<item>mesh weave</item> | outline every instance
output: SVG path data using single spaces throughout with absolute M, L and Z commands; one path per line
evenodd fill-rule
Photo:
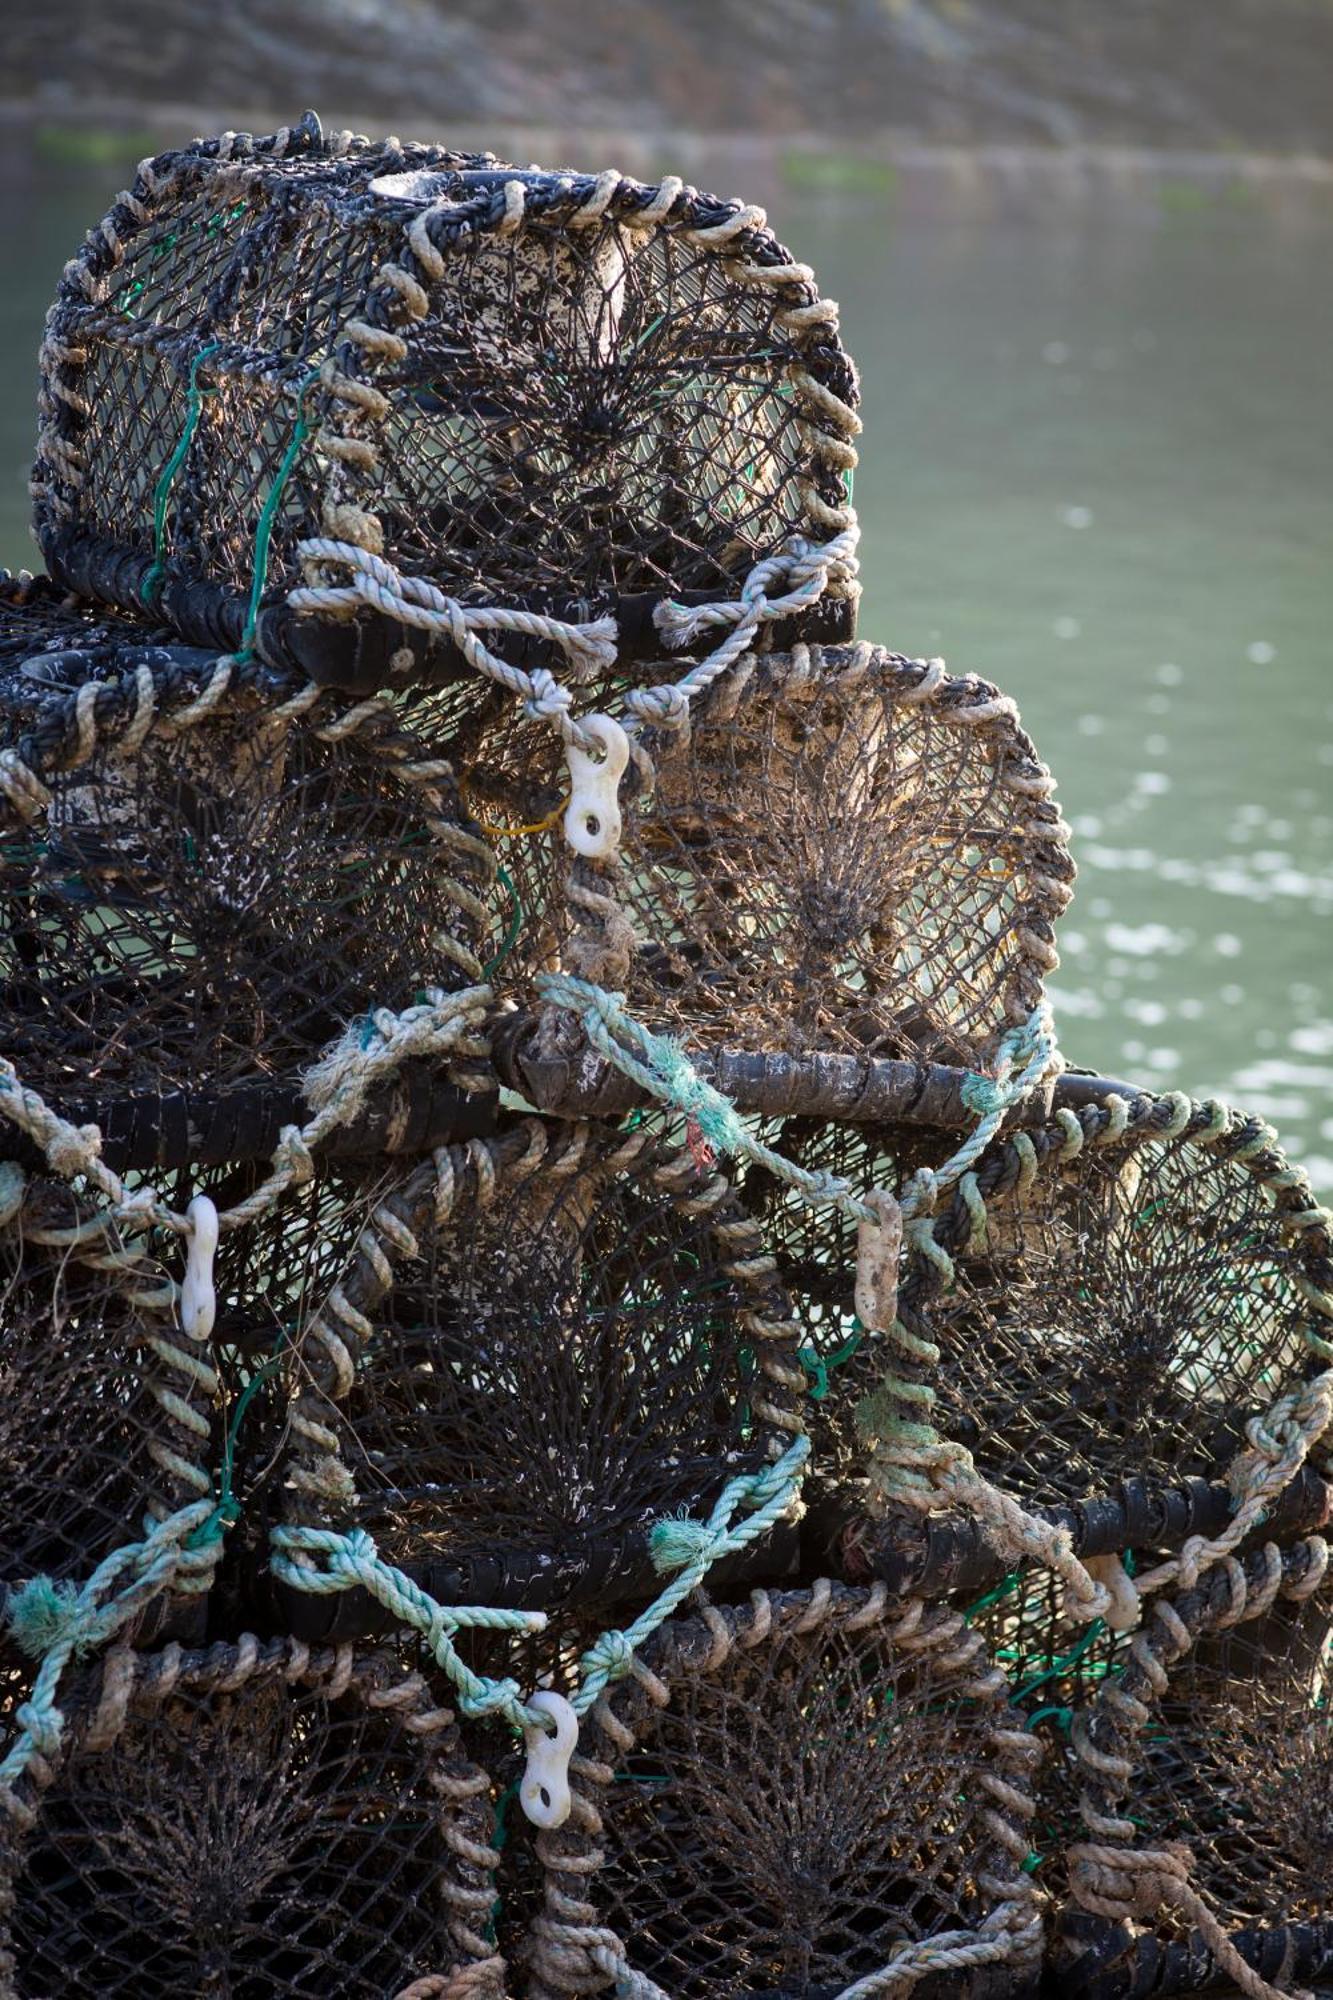
M 695 706 L 688 744 L 666 731 L 644 739 L 658 766 L 653 794 L 627 800 L 618 866 L 605 879 L 642 941 L 628 973 L 628 1007 L 637 1019 L 698 1045 L 976 1063 L 991 1055 L 1002 1032 L 1033 1012 L 1056 956 L 1053 936 L 1075 872 L 1049 778 L 1011 704 L 985 682 L 942 676 L 936 667 L 868 646 L 749 658 Z M 477 817 L 502 829 L 538 826 L 560 802 L 559 774 L 538 757 L 523 766 L 492 736 L 460 760 Z M 505 855 L 527 910 L 549 913 L 531 942 L 538 964 L 559 951 L 567 964 L 587 912 L 563 890 L 567 864 L 559 817 L 547 831 L 505 841 Z
M 1328 1261 L 1328 1237 L 1317 1227 L 1295 1235 L 1272 1199 L 1272 1176 L 1287 1170 L 1281 1155 L 1265 1149 L 1264 1128 L 1233 1113 L 1211 1138 L 1202 1137 L 1209 1115 L 1196 1105 L 1179 1137 L 1157 1137 L 1179 1108 L 1175 1101 L 1140 1098 L 1122 1138 L 1107 1140 L 1104 1112 L 1089 1121 L 1095 1139 L 1062 1165 L 1069 1129 L 1059 1123 L 1030 1134 L 1039 1170 L 1029 1173 L 1031 1155 L 1003 1141 L 979 1164 L 978 1181 L 987 1205 L 987 1240 L 974 1251 L 974 1218 L 961 1194 L 942 1215 L 934 1235 L 955 1256 L 956 1282 L 946 1289 L 935 1266 L 920 1258 L 903 1286 L 909 1313 L 924 1300 L 932 1337 L 940 1343 L 938 1427 L 973 1452 L 978 1468 L 1029 1504 L 1078 1500 L 1130 1475 L 1221 1477 L 1245 1442 L 1244 1423 L 1295 1381 L 1307 1367 L 1310 1311 L 1301 1283 L 1319 1283 Z
M 261 1996 L 400 1996 L 417 1980 L 471 1965 L 479 2000 L 500 2000 L 500 1969 L 473 1924 L 490 1902 L 485 1876 L 457 1851 L 490 1832 L 471 1801 L 485 1784 L 461 1753 L 452 1719 L 425 1684 L 389 1654 L 322 1653 L 246 1640 L 185 1656 L 116 1653 L 73 1694 L 66 1746 L 49 1787 L 29 1793 L 30 1829 L 12 1819 L 0 1835 L 0 1965 L 5 1953 L 5 1902 L 16 1994 L 24 1999 L 76 1990 L 147 1999 L 193 1993 L 259 2000 Z
M 58 1104 L 192 1093 L 196 1145 L 205 1117 L 202 1100 L 278 1080 L 295 1087 L 323 1048 L 370 1007 L 407 1008 L 428 988 L 475 984 L 501 912 L 489 913 L 494 862 L 486 843 L 468 831 L 448 767 L 383 711 L 347 712 L 243 663 L 221 668 L 208 655 L 179 656 L 123 641 L 79 661 L 88 674 L 73 692 L 38 691 L 22 676 L 0 689 L 2 739 L 48 795 L 44 805 L 18 794 L 0 800 L 0 1041 L 25 1083 Z M 0 604 L 0 633 L 24 644 L 25 619 Z M 67 631 L 78 640 L 85 619 L 71 611 Z
M 799 532 L 826 540 L 829 516 L 843 517 L 855 378 L 812 282 L 753 213 L 678 186 L 661 190 L 618 179 L 595 213 L 588 208 L 601 184 L 574 175 L 521 174 L 464 155 L 359 147 L 344 155 L 304 124 L 282 147 L 258 141 L 240 162 L 205 146 L 149 162 L 65 279 L 48 327 L 37 480 L 37 533 L 54 572 L 134 607 L 146 598 L 236 644 L 254 591 L 272 609 L 302 577 L 296 544 L 321 533 L 350 540 L 465 603 L 502 603 L 578 616 L 621 610 L 624 643 L 661 651 L 650 613 L 668 595 L 734 599 L 753 564 Z M 281 618 L 262 626 L 262 645 L 336 679 L 349 654 L 323 618 L 295 635 Z M 257 555 L 256 526 L 265 507 L 267 556 Z
M 883 1968 L 896 1949 L 945 1932 L 973 1932 L 1004 1903 L 1020 1927 L 1029 1902 L 1022 1862 L 1030 1740 L 1005 1728 L 1004 1683 L 954 1616 L 817 1585 L 813 1592 L 756 1596 L 748 1608 L 668 1624 L 644 1652 L 648 1678 L 614 1695 L 599 1731 L 604 1774 L 589 1766 L 579 1783 L 601 1819 L 595 1838 L 569 1828 L 537 1839 L 550 1884 L 536 1990 L 567 1990 L 556 1975 L 579 1921 L 605 1925 L 621 1939 L 631 1968 L 682 2000 L 757 1993 L 828 1994 Z M 962 1993 L 1018 1991 L 1023 1950 L 1011 1939 L 997 1966 L 958 1971 L 932 1991 Z M 567 1892 L 587 1902 L 561 1927 Z
M 381 1203 L 330 1308 L 338 1342 L 349 1343 L 355 1372 L 341 1379 L 308 1331 L 295 1388 L 308 1398 L 312 1363 L 328 1399 L 303 1404 L 337 1440 L 340 1470 L 298 1479 L 289 1496 L 297 1518 L 321 1525 L 366 1525 L 385 1560 L 430 1577 L 436 1594 L 472 1601 L 587 1602 L 655 1583 L 645 1544 L 649 1524 L 670 1513 L 707 1511 L 732 1475 L 758 1470 L 799 1427 L 801 1374 L 787 1357 L 799 1334 L 758 1236 L 723 1183 L 645 1134 L 598 1136 L 528 1130 L 444 1159 L 445 1201 L 437 1161 Z M 306 1462 L 296 1431 L 293 1475 Z

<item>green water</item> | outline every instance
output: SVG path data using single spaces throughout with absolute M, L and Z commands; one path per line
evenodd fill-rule
M 1056 998 L 1063 1041 L 1074 1059 L 1157 1086 L 1223 1093 L 1271 1118 L 1326 1191 L 1333 1187 L 1333 672 L 1333 225 L 1182 201 L 1070 221 L 897 220 L 889 201 L 771 203 L 775 224 L 842 303 L 845 335 L 864 373 L 866 439 L 855 493 L 863 524 L 864 636 L 991 678 L 1017 697 L 1075 830 L 1079 892 L 1063 926 Z M 119 183 L 91 171 L 6 204 L 0 301 L 0 563 L 28 563 L 25 487 L 39 322 L 62 261 Z

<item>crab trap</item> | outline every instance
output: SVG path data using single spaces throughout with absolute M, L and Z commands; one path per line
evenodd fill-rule
M 312 116 L 269 139 L 216 139 L 148 162 L 68 267 L 46 327 L 36 479 L 36 533 L 53 576 L 104 602 L 159 610 L 184 637 L 204 644 L 255 647 L 265 659 L 362 692 L 406 677 L 449 678 L 486 642 L 514 664 L 592 674 L 707 642 L 741 614 L 767 637 L 848 637 L 855 603 L 855 520 L 848 499 L 858 388 L 837 334 L 837 310 L 767 228 L 762 212 L 682 185 L 508 168 L 489 158 L 324 136 Z
M 761 1472 L 801 1435 L 805 1375 L 794 1354 L 800 1331 L 758 1233 L 723 1180 L 645 1132 L 601 1135 L 528 1123 L 493 1140 L 439 1153 L 379 1203 L 324 1314 L 307 1322 L 292 1375 L 268 1424 L 290 1439 L 274 1483 L 274 1562 L 266 1596 L 283 1628 L 311 1637 L 382 1629 L 393 1620 L 360 1586 L 326 1596 L 327 1581 L 300 1565 L 325 1549 L 328 1535 L 369 1534 L 380 1561 L 408 1575 L 437 1601 L 544 1610 L 568 1604 L 580 1612 L 657 1590 L 656 1541 L 682 1515 L 706 1515 L 732 1480 Z M 796 1526 L 781 1524 L 718 1574 L 781 1570 L 795 1555 Z
M 855 1066 L 888 1059 L 984 1066 L 1006 1032 L 1032 1015 L 1056 960 L 1055 931 L 1075 876 L 1052 782 L 1010 700 L 985 681 L 947 676 L 941 666 L 865 645 L 746 657 L 693 705 L 690 730 L 646 730 L 640 739 L 656 770 L 650 793 L 630 774 L 621 784 L 619 852 L 613 860 L 569 868 L 558 810 L 569 787 L 553 757 L 520 759 L 497 734 L 461 755 L 470 805 L 501 840 L 524 907 L 533 912 L 527 962 L 581 971 L 626 994 L 629 1013 L 652 1030 L 677 1034 L 693 1054 L 735 1050 L 783 1055 L 790 1062 L 786 1109 L 829 1112 L 856 1095 Z M 523 1053 L 541 1091 L 541 1046 Z
M 470 1762 L 439 1692 L 390 1651 L 323 1650 L 247 1637 L 198 1652 L 114 1650 L 86 1674 L 71 1697 L 59 1749 L 0 1811 L 0 1978 L 16 2000 L 79 1990 L 137 2000 L 175 2000 L 184 1993 L 324 2000 L 331 1994 L 403 2000 L 465 1992 L 475 2000 L 504 2000 L 503 1969 L 484 1936 L 492 1896 L 482 1859 L 492 1825 L 483 1777 Z
M 540 2000 L 607 1987 L 694 2000 L 778 1993 L 802 2000 L 903 1989 L 924 1998 L 1035 1993 L 1042 1937 L 1040 1905 L 1025 1869 L 1035 1741 L 1007 1716 L 1004 1679 L 955 1613 L 822 1582 L 800 1592 L 755 1591 L 743 1608 L 712 1604 L 666 1623 L 644 1649 L 637 1672 L 599 1704 L 575 1781 L 576 1806 L 564 1826 L 534 1836 L 545 1879 L 543 1906 L 531 1922 L 532 1993 Z
M 90 623 L 86 612 L 52 606 L 49 591 L 14 584 L 0 597 L 0 1044 L 20 1084 L 78 1125 L 95 1122 L 117 1167 L 166 1167 L 267 1154 L 286 1125 L 304 1126 L 319 1108 L 309 1092 L 319 1061 L 352 1033 L 377 1051 L 379 1010 L 401 1013 L 479 985 L 506 923 L 492 850 L 464 814 L 449 764 L 376 703 L 355 707 L 253 663 L 146 641 L 134 626 Z M 433 1142 L 486 1124 L 494 1100 L 475 1042 L 464 1034 L 397 1120 L 412 1137 Z M 343 1134 L 343 1144 L 374 1144 L 396 1121 L 382 1104 L 379 1123 Z M 324 1121 L 334 1139 L 366 1109 L 360 1093 Z
M 374 1161 L 320 1171 L 299 1185 L 277 1187 L 262 1161 L 160 1177 L 149 1208 L 130 1199 L 120 1206 L 59 1180 L 0 1166 L 0 1508 L 6 1524 L 0 1574 L 0 1650 L 39 1657 L 56 1626 L 43 1621 L 44 1596 L 21 1608 L 22 1588 L 36 1578 L 41 1593 L 61 1596 L 86 1584 L 105 1561 L 154 1533 L 173 1544 L 129 1607 L 124 1630 L 144 1641 L 163 1631 L 199 1635 L 227 1535 L 264 1469 L 251 1413 L 259 1392 L 293 1351 L 333 1290 L 393 1173 Z M 222 1223 L 213 1252 L 208 1317 L 186 1310 L 191 1261 L 189 1229 L 170 1226 L 194 1215 L 203 1198 Z M 138 1578 L 133 1564 L 122 1579 L 108 1579 L 108 1593 Z M 242 1472 L 240 1442 L 250 1447 Z
M 1213 1103 L 1145 1096 L 1109 1100 L 995 1142 L 929 1224 L 914 1232 L 900 1297 L 900 1320 L 919 1358 L 896 1357 L 902 1384 L 918 1377 L 940 1435 L 972 1456 L 979 1473 L 1022 1503 L 1059 1519 L 1076 1509 L 1100 1547 L 1167 1546 L 1217 1520 L 1209 1484 L 1230 1484 L 1227 1519 L 1265 1463 L 1283 1472 L 1269 1499 L 1302 1469 L 1253 1427 L 1285 1395 L 1316 1394 L 1333 1276 L 1327 1219 L 1263 1122 Z M 863 1436 L 893 1473 L 898 1390 L 892 1375 L 859 1414 Z
M 1135 1996 L 1243 1990 L 1266 1999 L 1333 1976 L 1333 1763 L 1328 1706 L 1333 1606 L 1328 1587 L 1329 1547 L 1315 1536 L 1281 1549 L 1270 1543 L 1213 1568 L 1154 1611 L 1071 1727 L 1072 1759 L 1083 1823 L 1067 1852 L 1068 1897 L 1052 1951 L 1062 1990 L 1085 2000 L 1134 2000 Z

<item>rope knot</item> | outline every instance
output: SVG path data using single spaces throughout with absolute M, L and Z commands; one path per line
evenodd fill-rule
M 1163 1904 L 1174 1904 L 1188 1879 L 1193 1857 L 1187 1844 L 1169 1841 L 1157 1849 L 1121 1850 L 1102 1843 L 1077 1843 L 1068 1849 L 1071 1891 L 1084 1909 L 1122 1921 L 1149 1921 Z
M 299 1127 L 293 1124 L 282 1128 L 271 1160 L 275 1173 L 289 1176 L 291 1185 L 303 1185 L 314 1178 L 315 1168 L 313 1157 Z
M 664 1576 L 709 1555 L 714 1539 L 713 1532 L 704 1524 L 688 1518 L 671 1517 L 656 1522 L 649 1533 L 649 1550 L 654 1569 Z
M 621 1679 L 630 1671 L 635 1657 L 633 1644 L 623 1631 L 612 1629 L 601 1635 L 583 1656 L 581 1664 L 589 1671 L 612 1681 Z
M 59 1649 L 79 1654 L 88 1643 L 90 1613 L 74 1582 L 38 1575 L 28 1579 L 13 1592 L 8 1609 L 8 1625 L 16 1645 L 31 1658 L 40 1659 Z
M 533 719 L 561 718 L 568 714 L 572 705 L 572 697 L 567 689 L 559 683 L 549 669 L 536 667 L 530 673 L 531 689 L 523 701 L 524 713 Z

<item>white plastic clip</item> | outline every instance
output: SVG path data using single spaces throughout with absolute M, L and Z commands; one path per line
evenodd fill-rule
M 553 1734 L 537 1723 L 523 1728 L 528 1757 L 518 1792 L 522 1809 L 529 1821 L 542 1829 L 555 1829 L 564 1824 L 573 1809 L 567 1771 L 578 1741 L 579 1723 L 572 1706 L 562 1695 L 544 1689 L 532 1695 L 529 1705 L 551 1716 L 557 1725 Z
M 566 744 L 566 758 L 571 780 L 571 795 L 564 819 L 565 837 L 576 853 L 588 859 L 607 859 L 614 855 L 619 845 L 622 824 L 618 801 L 618 786 L 629 760 L 629 743 L 624 729 L 610 716 L 595 714 L 580 718 L 583 727 L 602 745 L 603 755 L 597 759 L 573 742 Z
M 200 1194 L 190 1201 L 186 1213 L 190 1227 L 185 1274 L 180 1293 L 180 1314 L 182 1330 L 192 1339 L 205 1340 L 212 1334 L 216 1315 L 216 1299 L 213 1274 L 214 1260 L 219 1238 L 218 1212 L 211 1198 Z
M 855 1314 L 866 1332 L 888 1332 L 897 1318 L 898 1269 L 903 1235 L 902 1212 L 897 1200 L 885 1191 L 872 1188 L 864 1198 L 877 1213 L 877 1221 L 861 1220 L 858 1226 L 857 1257 L 854 1297 Z

